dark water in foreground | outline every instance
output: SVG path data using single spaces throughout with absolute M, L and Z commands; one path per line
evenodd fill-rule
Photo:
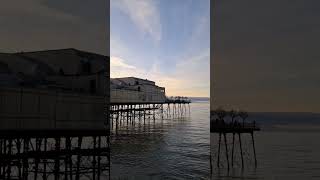
M 299 180 L 320 179 L 320 115 L 316 114 L 298 113 L 259 113 L 250 115 L 251 119 L 254 119 L 261 124 L 263 130 L 255 135 L 258 164 L 256 170 L 254 167 L 252 152 L 252 146 L 250 136 L 243 136 L 245 152 L 245 167 L 243 171 L 241 171 L 241 163 L 239 163 L 239 152 L 236 152 L 237 159 L 236 168 L 232 169 L 228 172 L 225 167 L 218 169 L 215 163 L 212 164 L 214 166 L 212 179 L 230 180 L 233 179 L 264 179 L 271 180 L 275 179 L 284 180 Z M 212 152 L 216 151 L 217 136 L 211 133 Z M 225 161 L 225 155 L 221 158 Z M 227 138 L 232 142 L 230 137 Z M 216 155 L 213 152 L 213 157 Z
M 124 130 L 123 134 L 113 137 L 111 148 L 111 175 L 112 179 L 135 179 L 139 180 L 148 179 L 209 179 L 210 175 L 209 156 L 210 147 L 209 122 L 209 102 L 195 102 L 190 105 L 191 109 L 191 114 L 189 118 L 177 119 L 157 120 L 154 125 L 152 119 L 150 125 L 142 126 L 139 131 L 137 126 L 133 129 Z

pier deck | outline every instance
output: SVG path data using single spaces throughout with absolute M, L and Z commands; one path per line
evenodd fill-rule
M 255 131 L 260 131 L 260 127 L 255 123 L 246 123 L 237 125 L 229 123 L 227 124 L 221 124 L 211 123 L 211 133 L 253 133 Z

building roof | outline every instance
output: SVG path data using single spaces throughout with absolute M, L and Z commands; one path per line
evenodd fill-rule
M 150 82 L 154 83 L 155 82 L 147 79 L 143 79 L 135 77 L 130 76 L 132 77 L 128 77 L 114 78 L 110 78 L 113 79 L 134 79 L 143 81 Z
M 81 64 L 87 62 L 95 62 L 90 64 L 92 64 L 92 68 L 95 69 L 95 73 L 102 71 L 106 71 L 108 63 L 109 63 L 108 58 L 107 56 L 97 54 L 79 50 L 73 48 L 69 48 L 67 49 L 45 50 L 40 51 L 26 52 L 16 53 L 16 54 L 21 56 L 30 58 L 34 60 L 35 61 L 45 63 L 57 72 L 59 72 L 61 68 L 63 70 L 65 74 L 77 74 L 79 69 L 79 64 Z

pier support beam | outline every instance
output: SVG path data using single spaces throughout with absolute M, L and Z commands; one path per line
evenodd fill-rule
M 233 138 L 232 141 L 232 149 L 231 160 L 231 164 L 233 168 L 234 162 L 234 143 L 235 137 L 235 133 L 232 133 Z
M 253 132 L 252 134 L 251 132 L 252 141 L 254 156 L 255 163 L 255 167 L 257 167 L 257 162 L 256 155 L 255 144 Z
M 226 136 L 226 133 L 224 133 L 224 137 L 225 147 L 225 152 L 226 150 L 225 154 L 226 152 L 227 163 L 228 171 L 230 167 L 229 168 L 229 163 L 228 152 L 228 148 Z
M 241 135 L 242 134 L 238 133 L 239 141 L 240 148 L 241 158 L 242 168 L 244 168 L 244 162 L 243 157 L 242 144 L 241 139 Z
M 219 139 L 218 152 L 218 156 L 217 165 L 219 169 L 220 166 L 220 153 L 221 139 L 221 133 L 219 133 Z

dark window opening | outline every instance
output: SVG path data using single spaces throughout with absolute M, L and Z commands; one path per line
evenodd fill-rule
M 92 93 L 92 94 L 96 93 L 96 80 L 90 80 L 90 93 Z
M 91 66 L 90 62 L 86 62 L 82 63 L 82 68 L 83 72 L 87 74 L 91 74 Z
M 62 68 L 59 69 L 59 74 L 62 75 L 64 75 L 64 72 Z

